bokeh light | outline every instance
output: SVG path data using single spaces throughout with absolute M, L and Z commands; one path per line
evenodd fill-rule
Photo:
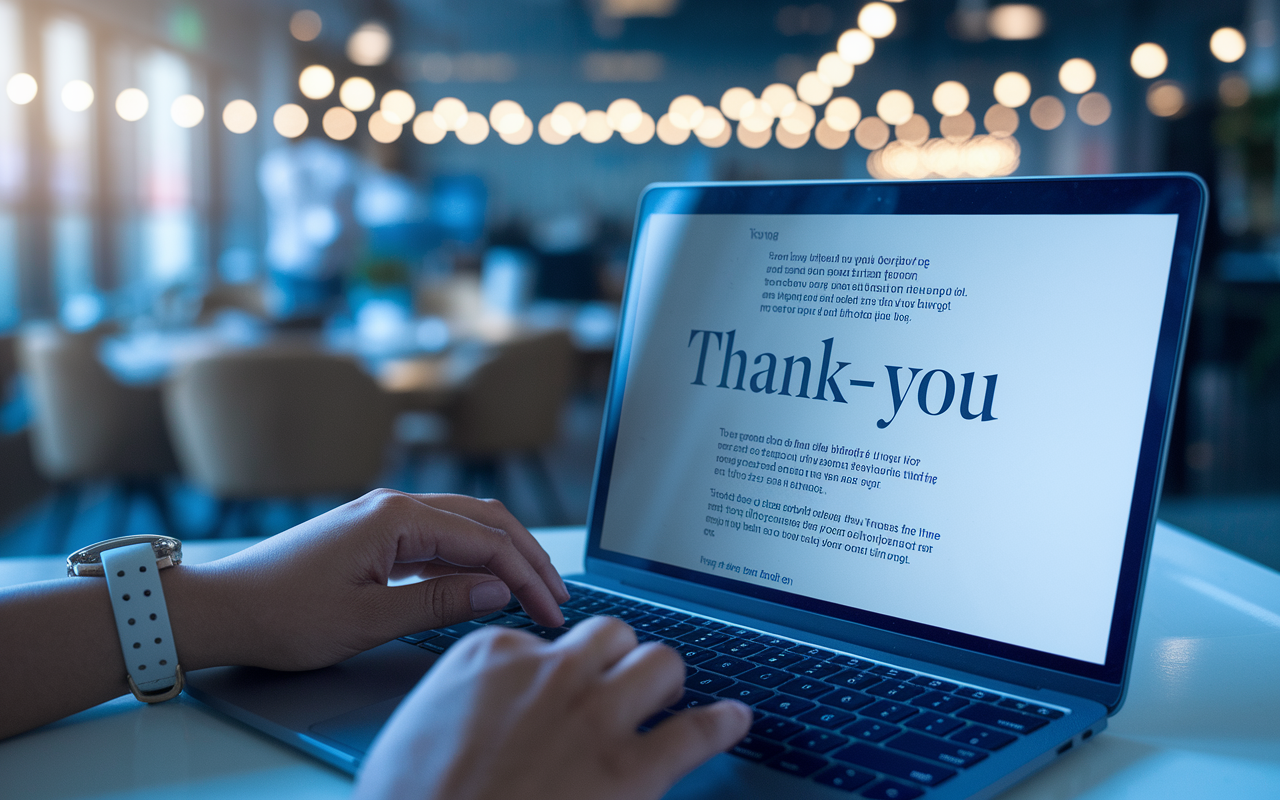
M 1053 96 L 1044 96 L 1039 98 L 1032 104 L 1029 115 L 1033 125 L 1042 130 L 1052 130 L 1060 126 L 1065 119 L 1065 107 L 1061 100 Z
M 1230 27 L 1224 27 L 1215 31 L 1210 38 L 1210 49 L 1215 58 L 1225 63 L 1233 63 L 1239 60 L 1244 54 L 1247 47 L 1245 38 L 1238 29 Z
M 289 25 L 289 29 L 292 36 L 299 41 L 308 42 L 312 41 L 318 37 L 322 29 L 322 20 L 319 14 L 312 10 L 300 10 L 292 14 Z
M 914 114 L 905 123 L 895 126 L 894 132 L 896 139 L 910 144 L 919 146 L 928 140 L 930 132 L 929 122 L 921 114 Z
M 1130 63 L 1133 70 L 1140 77 L 1149 79 L 1157 77 L 1165 72 L 1168 65 L 1168 57 L 1166 52 L 1160 45 L 1148 42 L 1138 45 L 1131 54 Z
M 776 115 L 768 103 L 763 100 L 753 101 L 750 107 L 750 111 L 740 118 L 739 127 L 755 133 L 759 133 L 771 128 Z
M 61 94 L 61 98 L 65 107 L 74 112 L 80 112 L 86 110 L 92 105 L 94 98 L 94 91 L 88 83 L 82 80 L 73 80 L 65 85 Z
M 668 113 L 663 116 L 668 118 L 669 123 L 679 130 L 692 131 L 701 123 L 705 115 L 703 102 L 693 95 L 680 95 L 669 104 Z M 660 129 L 658 137 L 662 138 Z
M 858 145 L 869 150 L 875 150 L 885 146 L 889 139 L 890 128 L 881 117 L 866 117 L 854 128 L 854 138 Z
M 362 77 L 353 77 L 345 80 L 341 85 L 339 91 L 339 101 L 352 112 L 362 112 L 371 107 L 375 99 L 376 95 L 373 85 L 366 79 Z
M 327 110 L 322 118 L 322 128 L 325 134 L 335 141 L 343 141 L 353 136 L 358 127 L 358 122 L 353 112 L 340 105 Z
M 1218 92 L 1219 98 L 1223 104 L 1229 107 L 1240 107 L 1246 104 L 1250 97 L 1250 89 L 1247 81 L 1241 73 L 1234 72 L 1223 75 L 1218 86 Z
M 740 144 L 750 149 L 759 149 L 768 144 L 772 137 L 772 127 L 767 127 L 760 131 L 753 131 L 740 123 L 737 127 L 736 135 Z
M 1153 84 L 1149 87 L 1146 96 L 1146 103 L 1149 110 L 1156 116 L 1166 118 L 1177 116 L 1186 107 L 1186 95 L 1181 86 L 1172 81 L 1161 81 Z
M 551 114 L 551 124 L 560 135 L 571 137 L 581 132 L 586 123 L 586 111 L 580 104 L 567 100 L 556 105 Z
M 334 75 L 327 67 L 320 65 L 313 65 L 306 67 L 299 75 L 299 89 L 306 98 L 317 100 L 327 98 L 332 92 L 335 85 Z
M 1067 91 L 1074 94 L 1082 94 L 1089 91 L 1094 85 L 1096 81 L 1096 71 L 1090 62 L 1082 58 L 1073 58 L 1063 63 L 1059 71 L 1059 80 L 1063 88 Z
M 741 116 L 741 112 L 744 107 L 755 100 L 754 95 L 747 89 L 740 87 L 734 87 L 725 91 L 720 102 L 720 109 L 726 119 L 737 121 Z
M 305 133 L 309 123 L 309 119 L 305 110 L 297 104 L 289 103 L 279 107 L 273 115 L 273 124 L 276 131 L 286 138 L 296 138 Z
M 630 130 L 626 131 L 620 131 L 622 138 L 629 143 L 638 145 L 646 143 L 652 139 L 656 130 L 656 124 L 652 117 L 647 113 L 641 112 L 641 118 L 639 124 Z
M 831 97 L 833 90 L 832 85 L 822 78 L 818 72 L 811 71 L 803 74 L 797 83 L 796 92 L 800 100 L 811 105 L 822 105 Z
M 891 90 L 883 93 L 876 105 L 877 115 L 885 122 L 891 125 L 900 125 L 909 120 L 914 112 L 914 103 L 909 94 L 900 90 Z
M 521 125 L 515 132 L 509 133 L 498 131 L 500 137 L 503 141 L 513 145 L 518 145 L 526 143 L 532 137 L 533 129 L 532 119 L 522 114 Z
M 570 137 L 557 132 L 552 125 L 552 114 L 548 113 L 540 119 L 537 130 L 540 138 L 546 143 L 553 145 L 561 145 L 568 141 Z
M 490 132 L 490 127 L 485 115 L 474 111 L 467 113 L 464 123 L 455 130 L 456 137 L 465 144 L 474 145 L 483 142 L 488 136 Z
M 9 79 L 6 86 L 6 92 L 9 99 L 17 105 L 26 105 L 33 101 L 38 92 L 38 84 L 34 77 L 26 73 L 18 73 Z
M 1038 38 L 1045 30 L 1045 14 L 1038 6 L 1027 4 L 1003 4 L 992 8 L 987 17 L 987 27 L 991 37 L 1002 40 L 1028 40 Z
M 383 95 L 379 109 L 385 119 L 394 124 L 403 125 L 413 120 L 416 112 L 416 104 L 412 96 L 402 90 L 393 90 Z
M 935 109 L 944 116 L 954 116 L 964 112 L 967 108 L 970 100 L 969 92 L 964 85 L 956 81 L 945 81 L 937 86 L 932 96 L 932 102 Z
M 984 115 L 983 124 L 988 133 L 996 137 L 1012 136 L 1016 131 L 1020 122 L 1018 111 L 1001 104 L 995 104 L 990 107 Z
M 392 39 L 389 31 L 381 23 L 367 22 L 354 31 L 347 40 L 346 53 L 349 59 L 358 66 L 372 67 L 382 65 L 389 58 L 392 48 Z
M 1111 104 L 1106 95 L 1100 92 L 1090 92 L 1081 97 L 1077 105 L 1077 113 L 1082 122 L 1091 126 L 1097 126 L 1105 123 L 1111 114 Z
M 789 115 L 782 117 L 779 123 L 779 128 L 797 136 L 803 133 L 807 134 L 816 124 L 817 118 L 813 107 L 803 102 L 793 103 L 792 111 Z
M 379 143 L 388 144 L 395 142 L 402 134 L 403 127 L 400 123 L 389 120 L 380 109 L 371 114 L 367 123 L 370 136 Z
M 858 27 L 869 36 L 876 39 L 888 36 L 896 28 L 896 14 L 892 7 L 882 2 L 872 2 L 863 7 L 859 12 L 857 19 Z
M 521 104 L 511 100 L 501 100 L 492 107 L 489 116 L 489 122 L 493 129 L 509 143 L 523 143 L 521 142 L 511 142 L 507 137 L 516 136 L 527 126 L 529 135 L 524 137 L 526 141 L 532 134 L 532 123 L 525 114 Z
M 586 114 L 583 128 L 580 134 L 585 141 L 595 144 L 603 143 L 612 137 L 614 130 L 609 124 L 607 112 L 599 110 L 592 110 Z
M 733 138 L 734 132 L 734 128 L 726 122 L 723 126 L 719 135 L 712 137 L 705 137 L 699 136 L 699 142 L 705 146 L 711 148 L 719 148 L 725 146 Z M 707 121 L 704 120 L 704 126 Z
M 853 65 L 860 65 L 868 62 L 874 53 L 875 45 L 874 39 L 861 30 L 856 28 L 845 31 L 840 37 L 837 43 L 837 52 L 842 59 Z
M 826 105 L 824 120 L 826 124 L 832 131 L 847 133 L 857 126 L 862 116 L 860 106 L 851 98 L 842 96 L 833 99 Z M 821 137 L 818 138 L 821 144 Z
M 769 107 L 773 115 L 780 117 L 785 117 L 791 113 L 793 104 L 797 101 L 797 94 L 789 85 L 781 83 L 775 83 L 769 85 L 761 94 L 761 98 Z
M 437 101 L 433 108 L 433 114 L 437 125 L 447 131 L 456 130 L 466 124 L 468 112 L 466 105 L 456 97 L 445 97 Z
M 699 125 L 694 129 L 694 133 L 702 140 L 715 140 L 721 137 L 729 128 L 728 123 L 720 110 L 710 106 L 705 106 L 703 118 Z
M 436 123 L 433 111 L 422 111 L 415 119 L 412 129 L 415 139 L 425 144 L 436 144 L 444 139 L 447 132 Z
M 657 122 L 656 133 L 659 140 L 669 145 L 678 145 L 687 141 L 691 134 L 691 129 L 676 125 L 672 120 L 670 112 L 661 116 Z
M 824 82 L 833 87 L 842 87 L 848 84 L 854 75 L 854 67 L 851 63 L 846 61 L 836 52 L 828 52 L 821 57 L 817 65 L 816 73 Z
M 205 113 L 204 103 L 192 94 L 185 94 L 176 98 L 171 105 L 170 114 L 174 123 L 183 128 L 193 128 L 203 120 Z
M 945 117 L 940 121 L 939 128 L 940 134 L 948 141 L 955 143 L 964 142 L 973 136 L 976 129 L 976 120 L 970 112 L 966 111 L 958 115 Z
M 781 146 L 788 149 L 798 149 L 804 146 L 809 140 L 811 136 L 810 132 L 796 133 L 789 131 L 780 124 L 774 133 L 776 139 Z
M 123 120 L 131 122 L 137 121 L 143 118 L 149 109 L 149 100 L 145 92 L 136 88 L 127 88 L 119 93 L 115 102 L 115 108 L 117 113 Z
M 841 149 L 846 146 L 851 137 L 849 129 L 837 130 L 830 125 L 829 118 L 819 121 L 814 131 L 814 137 L 820 146 L 829 150 Z
M 255 127 L 258 117 L 256 109 L 252 103 L 243 99 L 236 99 L 229 102 L 224 108 L 222 115 L 223 124 L 231 132 L 237 134 L 247 133 Z
M 611 102 L 606 111 L 608 122 L 613 129 L 621 133 L 633 132 L 642 125 L 644 113 L 638 103 L 626 98 L 621 98 Z
M 1031 85 L 1026 76 L 1019 72 L 1011 71 L 999 76 L 994 85 L 993 92 L 996 100 L 1001 104 L 1011 108 L 1017 108 L 1022 106 L 1030 99 L 1031 91 Z

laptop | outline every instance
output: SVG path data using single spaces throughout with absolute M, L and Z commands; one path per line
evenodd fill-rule
M 1207 204 L 1207 188 L 1190 174 L 930 182 L 825 182 L 664 184 L 647 187 L 640 201 L 589 514 L 585 573 L 571 578 L 567 625 L 601 613 L 630 621 L 642 638 L 677 647 L 689 671 L 684 698 L 645 725 L 683 708 L 735 696 L 754 707 L 751 735 L 677 784 L 672 797 L 954 798 L 992 796 L 1096 735 L 1122 704 L 1158 502 Z M 538 628 L 516 606 L 476 622 L 405 637 L 327 669 L 301 674 L 224 667 L 189 674 L 188 693 L 209 705 L 352 773 L 401 697 L 456 639 L 483 623 L 522 627 L 550 639 L 566 630 Z

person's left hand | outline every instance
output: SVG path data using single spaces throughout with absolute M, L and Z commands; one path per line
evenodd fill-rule
M 536 622 L 552 627 L 564 623 L 558 604 L 570 599 L 565 585 L 532 535 L 499 502 L 454 495 L 412 495 L 379 489 L 236 554 L 209 564 L 183 567 L 166 582 L 177 645 L 184 667 L 236 664 L 291 670 L 311 669 L 332 664 L 397 637 L 475 618 L 503 608 L 513 592 Z M 390 579 L 420 576 L 428 580 L 401 586 L 387 586 Z

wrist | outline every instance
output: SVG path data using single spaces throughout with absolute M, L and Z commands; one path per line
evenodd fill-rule
M 210 565 L 184 565 L 176 569 L 164 570 L 161 575 L 179 661 L 185 671 L 221 666 L 246 663 L 246 654 L 242 653 L 244 630 L 238 624 L 231 593 L 225 591 L 226 579 L 217 568 Z

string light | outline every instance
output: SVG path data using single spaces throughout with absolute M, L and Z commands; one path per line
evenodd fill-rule
M 827 104 L 825 111 L 824 122 L 832 131 L 847 133 L 857 126 L 862 116 L 860 106 L 850 97 L 836 97 Z
M 804 146 L 809 140 L 811 136 L 810 132 L 806 130 L 802 133 L 795 133 L 788 130 L 780 125 L 775 132 L 775 136 L 779 144 L 788 149 L 797 149 Z
M 843 87 L 851 81 L 855 71 L 852 63 L 845 60 L 836 52 L 830 52 L 825 54 L 819 59 L 816 70 L 817 74 L 824 82 L 833 87 Z
M 489 123 L 483 114 L 473 111 L 467 113 L 464 123 L 454 131 L 459 140 L 468 145 L 473 145 L 481 143 L 488 137 L 490 130 Z
M 1059 81 L 1064 89 L 1073 94 L 1082 94 L 1089 91 L 1094 85 L 1096 81 L 1096 71 L 1090 62 L 1082 58 L 1073 58 L 1063 63 L 1059 71 Z
M 725 118 L 736 121 L 740 119 L 744 108 L 755 101 L 754 95 L 747 89 L 740 87 L 734 87 L 725 91 L 720 102 L 720 109 Z
M 422 111 L 415 119 L 412 129 L 415 139 L 425 144 L 436 144 L 444 139 L 447 132 L 436 123 L 435 116 L 432 111 Z
M 787 84 L 775 83 L 768 86 L 762 93 L 760 99 L 769 107 L 770 113 L 781 118 L 791 114 L 791 107 L 797 100 L 796 92 Z
M 698 98 L 692 95 L 681 95 L 670 102 L 666 116 L 671 125 L 680 130 L 691 131 L 697 128 L 705 116 L 704 105 Z M 661 130 L 658 134 L 661 138 Z
M 884 146 L 889 141 L 890 128 L 881 117 L 866 117 L 854 128 L 854 140 L 863 148 L 869 150 L 876 150 Z
M 770 129 L 776 116 L 768 103 L 762 99 L 752 102 L 749 112 L 744 106 L 745 115 L 740 118 L 738 127 L 740 132 L 743 128 L 753 133 L 760 133 Z
M 149 100 L 145 92 L 136 88 L 128 88 L 119 93 L 115 102 L 115 108 L 121 119 L 131 122 L 137 121 L 143 118 L 149 109 Z
M 335 85 L 334 75 L 327 67 L 320 65 L 313 65 L 306 67 L 299 75 L 299 89 L 306 98 L 317 100 L 327 98 L 332 92 Z
M 255 107 L 248 100 L 236 99 L 229 102 L 224 108 L 222 115 L 223 124 L 231 132 L 237 134 L 244 134 L 253 129 L 256 125 L 258 115 Z
M 459 129 L 467 123 L 468 110 L 464 102 L 454 97 L 441 98 L 433 107 L 433 113 L 436 125 L 446 131 Z
M 998 137 L 1005 137 L 1013 135 L 1017 130 L 1019 123 L 1019 116 L 1016 110 L 1000 104 L 990 106 L 984 116 L 984 126 L 989 134 Z
M 501 139 L 509 144 L 516 145 L 524 144 L 532 137 L 533 131 L 533 127 L 531 119 L 522 113 L 521 118 L 521 127 L 513 133 L 499 131 L 499 135 Z
M 509 137 L 518 137 L 528 121 L 528 131 L 529 135 L 524 138 L 525 142 L 532 134 L 532 123 L 524 113 L 522 106 L 514 101 L 508 100 L 503 100 L 494 104 L 490 111 L 489 120 L 491 126 L 506 141 L 510 142 Z
M 612 137 L 614 130 L 609 124 L 607 112 L 599 110 L 592 110 L 586 114 L 583 128 L 580 134 L 585 141 L 595 144 L 603 143 Z
M 856 28 L 845 31 L 840 37 L 837 43 L 837 52 L 841 59 L 852 65 L 860 65 L 868 62 L 874 53 L 875 45 L 874 39 L 862 30 Z
M 717 149 L 724 146 L 729 142 L 733 135 L 733 127 L 726 122 L 721 128 L 719 135 L 712 137 L 705 137 L 699 136 L 699 142 L 709 148 Z M 703 124 L 706 125 L 706 119 Z
M 759 149 L 768 144 L 772 137 L 772 130 L 771 126 L 759 131 L 752 130 L 740 122 L 737 128 L 736 135 L 739 142 L 744 146 L 750 149 Z
M 899 90 L 891 90 L 883 93 L 876 105 L 877 115 L 887 123 L 891 125 L 899 125 L 905 123 L 914 114 L 914 104 L 912 98 L 906 92 Z
M 945 81 L 937 86 L 932 96 L 932 102 L 935 109 L 944 116 L 954 116 L 964 112 L 968 106 L 970 98 L 967 88 L 962 84 L 956 81 Z
M 926 119 L 921 114 L 913 114 L 907 122 L 896 126 L 894 132 L 897 139 L 912 145 L 921 145 L 929 139 L 930 128 Z
M 1090 92 L 1081 97 L 1077 105 L 1077 113 L 1082 122 L 1091 126 L 1101 125 L 1109 119 L 1111 112 L 1111 104 L 1106 95 L 1100 92 Z
M 344 81 L 339 88 L 339 99 L 343 106 L 354 112 L 362 112 L 372 106 L 376 95 L 373 85 L 366 79 L 362 77 L 352 77 Z
M 803 102 L 798 102 L 793 105 L 792 113 L 780 119 L 779 128 L 796 136 L 809 133 L 816 123 L 816 114 L 813 107 Z
M 1218 92 L 1221 102 L 1229 107 L 1240 107 L 1248 103 L 1250 92 L 1247 80 L 1237 71 L 1223 76 L 1219 83 Z
M 171 117 L 175 124 L 184 128 L 193 128 L 203 120 L 205 113 L 204 104 L 200 99 L 190 94 L 184 94 L 173 100 L 170 111 Z
M 552 115 L 548 113 L 541 118 L 538 125 L 538 133 L 541 139 L 545 142 L 552 145 L 558 145 L 563 144 L 569 140 L 569 136 L 558 133 L 551 124 Z
M 1130 64 L 1135 73 L 1142 78 L 1154 78 L 1164 73 L 1168 65 L 1168 57 L 1165 51 L 1160 45 L 1148 42 L 1138 45 L 1131 54 Z
M 1058 127 L 1065 119 L 1065 106 L 1058 98 L 1051 96 L 1043 96 L 1034 102 L 1030 110 L 1030 117 L 1033 124 L 1041 130 L 1052 130 Z
M 811 71 L 803 74 L 797 84 L 796 93 L 802 101 L 812 105 L 821 105 L 827 102 L 833 92 L 832 85 L 828 82 L 816 71 Z
M 553 110 L 551 116 L 551 124 L 560 135 L 571 137 L 581 132 L 586 124 L 586 111 L 581 105 L 575 102 L 561 102 Z
M 1225 63 L 1233 63 L 1239 60 L 1244 54 L 1247 47 L 1245 38 L 1238 29 L 1225 27 L 1215 31 L 1210 38 L 1210 49 L 1215 58 Z
M 729 128 L 728 123 L 720 110 L 710 106 L 704 106 L 703 113 L 703 119 L 693 131 L 700 140 L 716 140 L 725 135 Z
M 953 143 L 961 143 L 972 137 L 976 129 L 976 120 L 968 110 L 960 114 L 943 118 L 940 122 L 939 130 L 944 139 Z
M 647 113 L 641 112 L 641 118 L 639 123 L 635 127 L 628 131 L 620 131 L 623 139 L 632 144 L 645 144 L 653 138 L 656 130 L 656 125 L 652 117 Z
M 38 92 L 38 84 L 34 77 L 26 73 L 17 73 L 7 82 L 6 91 L 7 95 L 11 101 L 18 105 L 26 105 L 33 101 Z
M 390 120 L 379 110 L 370 115 L 367 125 L 370 136 L 379 143 L 388 144 L 395 142 L 402 135 L 403 125 Z
M 872 2 L 863 7 L 860 11 L 857 18 L 858 27 L 869 36 L 876 39 L 883 38 L 889 35 L 896 26 L 896 14 L 892 7 L 882 2 Z
M 625 98 L 620 98 L 609 104 L 606 113 L 610 127 L 622 134 L 634 131 L 642 125 L 644 114 L 641 108 L 635 101 Z
M 343 141 L 353 136 L 358 127 L 358 122 L 353 112 L 341 106 L 336 106 L 327 110 L 322 118 L 322 128 L 325 134 L 335 141 Z
M 679 126 L 672 120 L 671 111 L 661 116 L 657 122 L 656 134 L 659 140 L 673 146 L 681 144 L 688 140 L 691 134 L 691 129 Z
M 402 125 L 406 124 L 413 120 L 416 112 L 416 104 L 412 96 L 402 90 L 392 90 L 383 95 L 380 105 L 380 111 L 385 119 L 393 124 Z
M 829 150 L 837 150 L 846 146 L 851 137 L 849 130 L 838 130 L 830 126 L 829 118 L 824 118 L 815 126 L 814 137 L 820 146 Z
M 279 107 L 273 116 L 273 124 L 277 132 L 286 138 L 296 138 L 305 133 L 309 123 L 309 119 L 305 110 L 297 104 L 289 103 Z
M 1010 71 L 999 76 L 994 85 L 994 94 L 996 101 L 1010 108 L 1017 108 L 1022 106 L 1030 99 L 1031 89 L 1030 81 L 1021 73 L 1014 71 Z

